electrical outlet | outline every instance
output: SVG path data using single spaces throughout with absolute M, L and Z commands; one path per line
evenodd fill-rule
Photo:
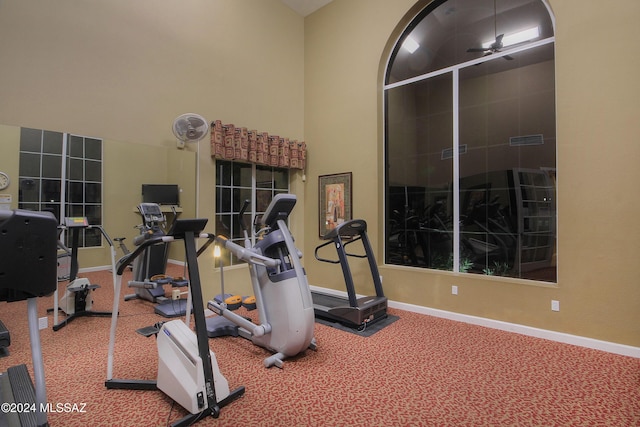
M 559 301 L 555 300 L 552 300 L 551 303 L 551 310 L 554 311 L 560 311 L 560 305 Z
M 48 328 L 48 318 L 46 317 L 42 317 L 38 319 L 38 322 L 39 330 L 42 330 Z
M 457 295 L 458 293 L 458 286 L 454 285 L 453 286 L 451 291 L 453 295 Z

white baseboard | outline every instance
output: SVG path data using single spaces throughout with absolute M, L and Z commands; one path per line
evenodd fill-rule
M 615 343 L 559 332 L 541 329 L 528 326 L 474 316 L 394 301 L 389 300 L 388 307 L 432 316 L 491 328 L 554 341 L 631 357 L 640 358 L 640 347 L 636 347 Z M 346 292 L 315 286 L 310 286 L 311 290 L 347 298 Z M 111 269 L 110 265 L 80 269 L 79 272 L 92 272 Z M 173 264 L 184 265 L 183 261 L 168 260 Z
M 637 358 L 640 358 L 640 348 L 621 344 L 598 340 L 590 338 L 516 324 L 469 315 L 442 310 L 400 302 L 388 301 L 389 307 L 412 312 L 491 328 L 549 340 L 557 342 L 599 350 L 615 354 Z M 346 292 L 329 289 L 316 286 L 310 286 L 312 290 L 328 294 L 346 297 Z
M 78 269 L 78 273 L 105 271 L 103 270 L 111 271 L 111 265 L 106 265 L 102 266 L 90 267 L 84 268 L 80 268 Z

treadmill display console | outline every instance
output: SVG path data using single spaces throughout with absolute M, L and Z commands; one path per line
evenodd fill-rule
M 86 217 L 69 217 L 65 218 L 65 226 L 68 228 L 85 228 L 89 226 L 88 221 Z

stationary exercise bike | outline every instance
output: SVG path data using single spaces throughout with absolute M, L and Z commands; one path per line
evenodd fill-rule
M 214 236 L 216 242 L 240 259 L 248 262 L 252 285 L 259 317 L 259 324 L 255 324 L 228 309 L 224 303 L 213 300 L 208 302 L 208 308 L 220 316 L 207 319 L 209 337 L 214 337 L 226 334 L 218 332 L 233 330 L 229 335 L 239 335 L 275 353 L 263 361 L 265 367 L 275 366 L 282 368 L 284 359 L 298 354 L 309 348 L 315 351 L 316 345 L 314 334 L 314 310 L 310 290 L 305 273 L 300 262 L 301 252 L 295 247 L 293 238 L 285 222 L 296 203 L 296 196 L 291 194 L 278 194 L 273 199 L 262 218 L 262 224 L 267 230 L 266 234 L 252 247 L 245 224 L 242 219 L 249 202 L 245 203 L 239 214 L 239 221 L 244 233 L 245 241 L 244 247 L 230 241 L 225 236 Z
M 57 331 L 78 317 L 96 316 L 94 317 L 110 317 L 112 312 L 98 311 L 92 311 L 93 300 L 92 293 L 101 286 L 90 282 L 88 278 L 78 278 L 77 275 L 79 268 L 78 260 L 79 238 L 80 230 L 89 229 L 98 229 L 107 242 L 110 248 L 111 262 L 112 270 L 115 270 L 115 249 L 112 241 L 104 229 L 98 225 L 89 225 L 87 217 L 67 217 L 65 220 L 65 225 L 58 228 L 66 229 L 71 232 L 71 247 L 70 252 L 71 263 L 69 279 L 69 283 L 65 288 L 63 296 L 58 300 L 58 289 L 54 294 L 54 307 L 50 311 L 54 312 L 53 330 Z M 58 323 L 58 311 L 60 308 L 66 315 L 65 319 Z M 66 251 L 70 251 L 59 241 L 57 245 Z
M 217 418 L 221 408 L 244 393 L 244 386 L 230 391 L 226 378 L 220 373 L 214 353 L 210 350 L 206 328 L 202 292 L 195 243 L 195 237 L 212 238 L 207 234 L 200 235 L 208 219 L 176 219 L 167 235 L 150 238 L 143 242 L 131 253 L 120 260 L 117 265 L 117 277 L 113 305 L 108 357 L 106 388 L 112 389 L 161 390 L 191 413 L 172 425 L 175 426 L 186 426 L 209 416 Z M 157 381 L 142 380 L 113 379 L 113 362 L 121 286 L 123 273 L 129 264 L 144 253 L 146 249 L 156 245 L 164 245 L 177 240 L 183 240 L 193 299 L 193 313 L 195 321 L 195 333 L 181 320 L 174 320 L 159 324 L 147 329 L 146 335 L 156 334 L 158 361 Z

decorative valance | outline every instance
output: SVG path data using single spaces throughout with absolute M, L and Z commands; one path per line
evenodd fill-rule
M 229 160 L 283 168 L 304 169 L 306 164 L 306 143 L 295 140 L 254 130 L 249 130 L 245 127 L 237 127 L 232 124 L 223 124 L 219 119 L 211 123 L 211 149 L 212 157 L 223 160 Z

